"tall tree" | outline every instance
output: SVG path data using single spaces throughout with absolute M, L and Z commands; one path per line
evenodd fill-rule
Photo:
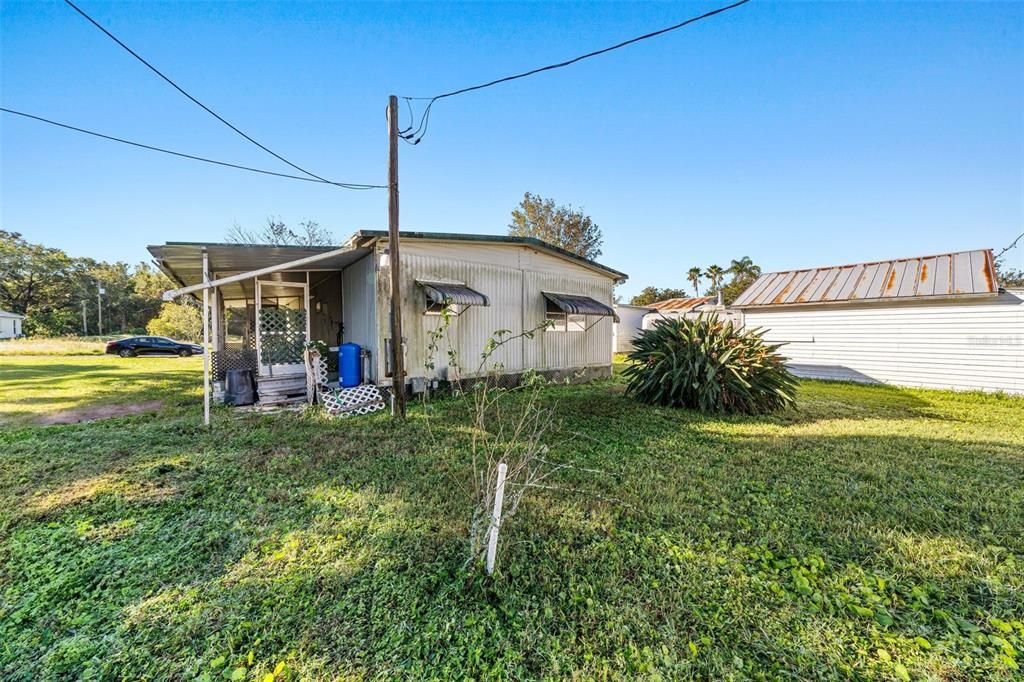
M 709 265 L 705 272 L 705 276 L 711 281 L 711 287 L 708 291 L 708 295 L 712 295 L 718 292 L 722 280 L 727 271 L 720 266 L 716 265 Z
M 553 199 L 548 199 L 526 192 L 519 206 L 512 211 L 512 221 L 508 227 L 508 235 L 534 237 L 588 259 L 595 259 L 600 256 L 603 239 L 602 231 L 589 216 L 571 206 L 558 206 Z
M 754 264 L 751 258 L 746 255 L 741 258 L 732 260 L 727 271 L 732 274 L 733 278 L 747 278 L 752 276 L 756 279 L 761 273 L 760 267 Z
M 91 329 L 95 329 L 97 295 L 99 287 L 104 287 L 103 304 L 104 331 L 130 331 L 142 328 L 159 311 L 161 292 L 172 285 L 165 276 L 143 263 L 132 268 L 123 262 L 108 263 L 86 258 L 75 258 L 58 249 L 28 242 L 18 233 L 0 230 L 0 308 L 27 315 L 24 328 L 26 334 L 48 336 L 80 333 L 82 329 L 82 305 L 86 306 Z
M 747 256 L 739 260 L 733 260 L 728 272 L 733 273 L 730 281 L 721 289 L 725 304 L 730 305 L 738 298 L 740 294 L 756 281 L 761 274 L 761 268 L 752 262 Z
M 232 243 L 241 244 L 266 244 L 288 246 L 328 246 L 336 244 L 334 235 L 328 230 L 315 221 L 307 220 L 300 222 L 297 228 L 293 229 L 285 224 L 280 217 L 267 217 L 265 226 L 255 229 L 244 228 L 236 222 L 227 232 L 227 240 Z
M 0 308 L 13 312 L 26 315 L 24 329 L 26 334 L 54 334 L 67 333 L 75 318 L 71 309 L 76 300 L 73 284 L 79 269 L 78 264 L 62 250 L 28 242 L 20 233 L 0 230 Z
M 699 296 L 699 284 L 702 277 L 702 269 L 696 266 L 689 269 L 687 273 L 687 278 L 694 288 L 695 296 Z

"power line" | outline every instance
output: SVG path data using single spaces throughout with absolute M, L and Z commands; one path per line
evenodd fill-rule
M 415 130 L 402 136 L 412 144 L 418 144 L 425 134 L 429 123 L 429 117 L 433 104 L 439 100 L 494 86 L 500 84 L 524 78 L 540 73 L 566 67 L 586 59 L 594 57 L 680 29 L 690 24 L 706 19 L 748 3 L 751 0 L 740 0 L 733 3 L 691 18 L 671 26 L 623 41 L 614 45 L 584 54 L 565 61 L 537 68 L 524 72 L 500 78 L 484 83 L 459 89 L 430 97 L 403 97 L 411 108 L 411 100 L 423 100 L 428 102 L 420 118 L 419 124 Z
M 387 185 L 379 185 L 338 182 L 282 173 L 225 162 L 145 144 L 81 128 L 35 115 L 3 107 L 0 107 L 2 112 L 34 120 L 65 129 L 112 141 L 136 147 L 197 161 L 261 174 L 322 184 L 326 184 L 353 190 L 386 189 Z
M 1016 247 L 1019 241 L 1024 237 L 1024 233 L 1021 233 L 1006 247 L 998 254 L 994 258 L 998 259 L 1008 251 Z
M 64 0 L 66 4 L 101 31 L 121 47 L 187 98 L 246 140 L 293 168 L 310 177 L 325 183 L 336 184 L 295 164 L 262 144 L 232 124 L 193 96 L 114 35 L 70 0 Z

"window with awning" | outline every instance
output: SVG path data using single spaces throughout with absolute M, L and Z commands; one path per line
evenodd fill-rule
M 438 313 L 446 306 L 451 306 L 458 312 L 469 306 L 489 306 L 489 297 L 459 282 L 444 282 L 425 280 L 415 280 L 416 284 L 423 289 L 426 299 L 426 313 Z
M 584 295 L 541 292 L 546 302 L 546 318 L 551 324 L 550 331 L 587 331 L 604 317 L 610 317 L 614 320 L 619 321 L 612 307 Z

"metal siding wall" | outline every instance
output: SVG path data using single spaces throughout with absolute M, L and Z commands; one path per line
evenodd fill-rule
M 521 332 L 521 308 L 522 272 L 515 268 L 474 262 L 442 256 L 410 255 L 403 254 L 403 333 L 407 340 L 407 373 L 410 377 L 423 376 L 443 376 L 441 370 L 448 366 L 448 343 L 443 341 L 433 354 L 434 370 L 430 371 L 426 366 L 430 333 L 440 327 L 441 317 L 425 315 L 426 301 L 423 289 L 415 284 L 415 279 L 431 279 L 459 281 L 489 297 L 490 306 L 469 306 L 457 317 L 453 317 L 447 331 L 447 338 L 454 345 L 463 376 L 475 374 L 482 360 L 481 355 L 488 340 L 502 329 L 512 332 L 496 339 L 506 338 Z M 501 346 L 489 357 L 487 369 L 498 363 L 508 372 L 522 371 L 522 339 L 516 339 Z
M 402 243 L 403 285 L 403 333 L 407 339 L 406 364 L 408 377 L 441 377 L 448 362 L 445 343 L 434 353 L 434 371 L 425 368 L 429 334 L 439 322 L 438 316 L 425 316 L 425 299 L 422 289 L 413 283 L 415 279 L 459 280 L 489 297 L 489 307 L 471 306 L 451 322 L 448 335 L 456 346 L 464 375 L 477 370 L 485 344 L 498 330 L 507 329 L 514 335 L 543 323 L 546 305 L 540 291 L 585 294 L 611 306 L 613 281 L 587 268 L 520 246 L 434 242 L 420 243 L 411 241 Z M 517 339 L 504 345 L 491 356 L 490 364 L 500 363 L 506 372 L 517 372 L 526 369 L 565 369 L 588 366 L 611 366 L 612 323 L 610 318 L 604 318 L 588 331 L 566 333 L 538 332 L 534 339 Z M 389 278 L 381 277 L 377 285 L 378 318 L 377 325 L 381 340 L 388 337 Z
M 379 356 L 376 328 L 375 282 L 376 277 L 374 256 L 371 254 L 354 263 L 342 271 L 342 319 L 344 327 L 343 341 L 356 343 L 371 351 L 371 361 Z
M 746 327 L 763 327 L 765 339 L 776 343 L 792 341 L 780 349 L 798 375 L 814 378 L 872 381 L 901 385 L 963 390 L 1000 390 L 1010 393 L 1024 393 L 1024 299 L 1007 293 L 989 300 L 895 305 L 841 306 L 770 311 L 747 311 L 744 316 Z
M 612 348 L 612 318 L 602 318 L 587 332 L 559 332 L 545 331 L 524 345 L 525 366 L 540 370 L 565 369 L 588 366 L 607 366 L 611 364 Z M 543 323 L 546 309 L 542 291 L 587 295 L 610 306 L 613 302 L 613 284 L 610 279 L 571 273 L 553 273 L 529 271 L 525 273 L 524 293 L 526 328 L 532 328 Z

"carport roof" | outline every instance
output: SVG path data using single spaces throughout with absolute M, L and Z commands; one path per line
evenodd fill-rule
M 148 250 L 161 270 L 182 287 L 196 285 L 202 282 L 202 255 L 205 249 L 212 277 L 219 277 L 252 271 L 284 264 L 308 257 L 335 250 L 339 247 L 311 247 L 185 242 L 169 242 L 163 245 L 148 246 Z M 344 268 L 372 252 L 368 247 L 354 247 L 348 251 L 296 269 L 300 271 L 310 270 L 336 271 Z M 254 297 L 252 282 L 241 281 L 221 287 L 225 299 L 234 300 Z M 285 281 L 290 280 L 287 270 L 260 277 L 267 280 Z

